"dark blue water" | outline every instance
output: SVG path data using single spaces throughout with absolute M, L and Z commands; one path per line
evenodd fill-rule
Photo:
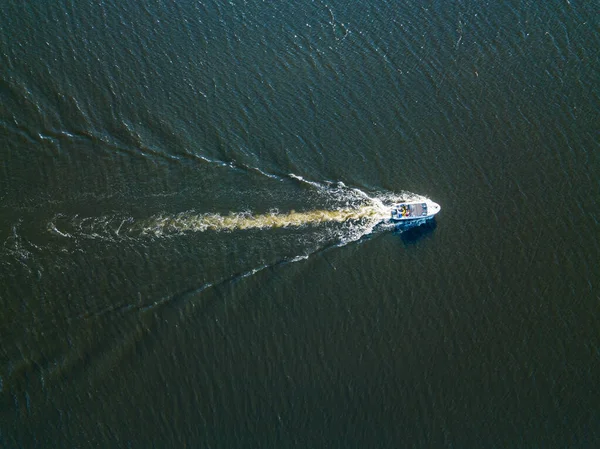
M 23 3 L 7 0 L 0 7 L 0 447 L 175 447 L 247 448 L 318 447 L 596 447 L 600 442 L 600 268 L 599 19 L 597 2 L 561 1 L 440 2 L 248 1 L 115 2 L 110 0 Z M 443 206 L 435 222 L 406 231 L 383 224 L 389 202 L 426 196 Z

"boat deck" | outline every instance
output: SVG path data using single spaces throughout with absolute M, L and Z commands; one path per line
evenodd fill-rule
M 428 213 L 426 203 L 403 203 L 397 205 L 393 207 L 392 212 L 392 219 L 401 220 L 412 219 L 426 217 Z

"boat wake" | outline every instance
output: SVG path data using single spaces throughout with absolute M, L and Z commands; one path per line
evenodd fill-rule
M 397 194 L 386 192 L 367 193 L 357 188 L 349 187 L 340 182 L 336 183 L 328 182 L 323 183 L 308 180 L 290 173 L 289 178 L 308 187 L 324 207 L 299 211 L 292 210 L 284 212 L 274 209 L 266 213 L 255 213 L 251 211 L 233 212 L 225 214 L 213 213 L 200 213 L 194 210 L 173 214 L 164 213 L 145 218 L 137 218 L 117 214 L 98 217 L 67 217 L 63 215 L 56 215 L 48 224 L 48 230 L 56 236 L 67 238 L 82 237 L 117 241 L 123 239 L 136 239 L 142 237 L 159 238 L 199 232 L 210 233 L 293 228 L 297 229 L 326 227 L 327 240 L 336 239 L 342 244 L 357 240 L 373 231 L 376 226 L 394 228 L 392 223 L 385 225 L 390 216 L 390 205 L 402 201 L 426 199 L 421 196 L 408 192 Z
M 373 221 L 379 222 L 388 217 L 389 212 L 386 208 L 375 205 L 365 205 L 355 208 L 345 208 L 334 210 L 314 210 L 301 212 L 291 211 L 287 213 L 280 213 L 275 211 L 265 214 L 254 215 L 250 212 L 232 213 L 228 215 L 210 214 L 181 213 L 174 216 L 158 216 L 147 221 L 141 230 L 141 234 L 150 234 L 154 236 L 184 232 L 231 231 L 253 229 L 287 228 L 292 227 L 315 226 L 325 223 L 344 223 L 365 221 L 369 222 Z

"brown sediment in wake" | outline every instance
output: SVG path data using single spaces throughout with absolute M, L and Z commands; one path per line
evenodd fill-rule
M 330 222 L 348 222 L 371 218 L 376 219 L 382 219 L 387 216 L 386 212 L 377 207 L 369 205 L 356 208 L 345 208 L 334 210 L 318 210 L 302 212 L 292 211 L 284 214 L 274 213 L 255 215 L 243 213 L 225 215 L 213 214 L 183 215 L 155 217 L 144 225 L 143 233 L 181 232 L 226 231 L 254 229 L 298 227 L 309 225 L 315 225 Z

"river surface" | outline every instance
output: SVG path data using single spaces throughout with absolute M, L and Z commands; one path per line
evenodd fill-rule
M 196 0 L 167 1 L 63 0 L 55 2 L 4 0 L 0 10 L 0 446 L 4 448 L 183 448 L 364 448 L 441 447 L 590 448 L 600 446 L 600 12 L 597 1 L 560 0 L 442 1 L 322 1 Z M 407 230 L 385 224 L 390 202 L 428 197 L 443 206 L 434 222 Z

